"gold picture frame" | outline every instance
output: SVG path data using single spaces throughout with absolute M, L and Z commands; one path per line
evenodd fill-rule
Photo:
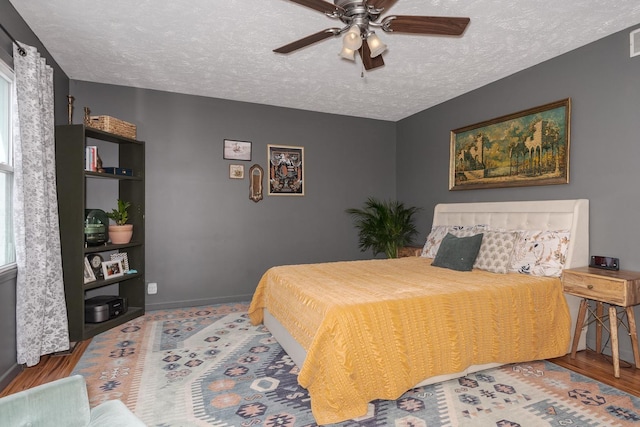
M 564 184 L 569 184 L 570 121 L 571 99 L 565 99 L 461 128 L 451 131 L 449 190 L 456 190 Z

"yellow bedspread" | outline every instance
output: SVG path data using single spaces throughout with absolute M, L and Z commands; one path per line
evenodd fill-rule
M 260 281 L 249 309 L 252 324 L 261 324 L 265 307 L 308 352 L 297 381 L 310 393 L 312 410 L 318 424 L 335 423 L 366 414 L 368 402 L 377 399 L 395 399 L 421 381 L 432 376 L 462 371 L 472 365 L 496 362 L 507 363 L 550 358 L 566 354 L 570 336 L 570 316 L 559 279 L 513 274 L 502 275 L 481 271 L 461 272 L 430 266 L 432 259 L 416 257 L 394 259 L 283 266 L 268 269 Z

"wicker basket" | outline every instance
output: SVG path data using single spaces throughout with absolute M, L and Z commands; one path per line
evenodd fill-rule
M 136 125 L 124 121 L 113 117 L 101 115 L 102 116 L 90 116 L 88 126 L 100 130 L 132 139 L 136 139 Z

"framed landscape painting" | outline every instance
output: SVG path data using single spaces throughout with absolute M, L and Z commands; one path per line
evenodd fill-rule
M 564 184 L 569 182 L 570 115 L 571 105 L 570 99 L 562 100 L 451 131 L 449 189 L 454 190 Z

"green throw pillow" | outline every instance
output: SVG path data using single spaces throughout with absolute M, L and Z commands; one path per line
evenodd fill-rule
M 434 266 L 447 268 L 459 271 L 471 271 L 478 254 L 482 242 L 483 234 L 477 234 L 473 236 L 465 237 L 457 237 L 449 233 L 443 238 L 435 258 L 432 264 Z

